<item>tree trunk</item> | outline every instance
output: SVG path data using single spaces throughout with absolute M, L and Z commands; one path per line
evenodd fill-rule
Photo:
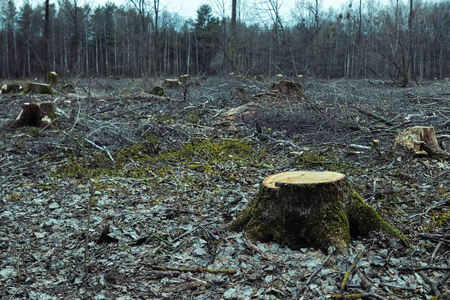
M 235 64 L 236 44 L 236 18 L 237 2 L 236 0 L 232 0 L 232 7 L 231 28 L 230 49 L 230 63 L 229 61 L 230 67 L 230 72 L 235 72 Z
M 326 252 L 329 246 L 333 246 L 340 250 L 344 250 L 348 248 L 351 236 L 366 235 L 373 230 L 382 230 L 396 237 L 404 238 L 402 234 L 381 218 L 375 210 L 366 203 L 350 186 L 346 179 L 344 174 L 333 172 L 296 171 L 275 174 L 266 178 L 260 188 L 259 192 L 246 208 L 230 225 L 230 229 L 235 231 L 244 230 L 250 238 L 264 242 L 273 241 L 284 244 L 294 249 L 309 247 L 317 248 Z

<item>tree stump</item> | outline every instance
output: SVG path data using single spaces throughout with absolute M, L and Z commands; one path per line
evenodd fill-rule
M 1 90 L 0 89 L 0 94 L 5 93 L 3 94 L 10 93 L 18 93 L 22 91 L 22 86 L 18 84 L 3 84 Z
M 39 83 L 28 82 L 23 90 L 23 93 L 44 94 L 54 95 L 57 93 L 56 92 L 51 86 L 47 84 Z
M 263 242 L 274 241 L 288 246 L 293 249 L 308 247 L 318 248 L 326 252 L 329 246 L 333 246 L 340 250 L 344 250 L 348 248 L 351 236 L 367 235 L 371 230 L 382 230 L 396 237 L 404 238 L 400 231 L 390 225 L 353 190 L 342 173 L 329 172 L 297 171 L 295 172 L 287 172 L 271 175 L 264 180 L 257 195 L 253 198 L 245 209 L 230 225 L 230 229 L 234 231 L 245 230 L 248 237 Z
M 440 156 L 447 156 L 447 154 L 438 143 L 435 132 L 434 127 L 430 126 L 416 126 L 407 128 L 400 132 L 396 135 L 394 144 L 392 150 L 411 151 L 416 155 L 428 155 L 433 157 Z
M 303 97 L 303 95 L 304 91 L 303 86 L 300 82 L 296 82 L 292 81 L 283 80 L 278 83 L 272 83 L 271 88 L 271 90 L 278 90 L 281 94 L 285 94 L 293 96 L 297 96 Z
M 183 84 L 185 85 L 190 82 L 191 78 L 189 74 L 184 74 L 186 75 L 180 75 L 179 77 L 179 81 Z
M 52 86 L 53 85 L 57 84 L 58 82 L 58 76 L 56 72 L 54 71 L 52 71 L 47 73 L 47 83 Z
M 164 87 L 168 89 L 174 88 L 178 88 L 180 84 L 181 83 L 177 80 L 179 79 L 165 79 L 164 83 Z
M 154 86 L 152 90 L 152 94 L 155 95 L 160 96 L 164 96 L 165 94 L 164 88 L 161 86 Z
M 16 127 L 26 126 L 41 127 L 45 127 L 53 123 L 56 118 L 54 103 L 52 102 L 45 102 L 41 103 L 26 103 L 22 104 L 22 109 L 18 116 L 12 124 Z

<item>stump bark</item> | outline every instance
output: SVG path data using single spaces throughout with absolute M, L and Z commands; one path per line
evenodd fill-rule
M 434 127 L 430 126 L 417 126 L 413 127 L 407 128 L 400 132 L 396 135 L 394 144 L 392 149 L 396 151 L 412 151 L 416 155 L 442 156 L 447 154 L 439 144 L 437 140 L 435 132 Z
M 24 126 L 45 127 L 51 124 L 56 119 L 54 103 L 52 102 L 45 102 L 41 103 L 26 103 L 22 104 L 22 109 L 18 116 L 13 123 L 13 126 L 19 127 Z
M 296 171 L 298 172 L 287 172 L 271 175 L 264 180 L 257 195 L 253 198 L 245 209 L 230 225 L 230 229 L 234 231 L 245 230 L 249 238 L 263 242 L 274 241 L 288 246 L 293 249 L 308 247 L 317 248 L 326 252 L 329 246 L 333 246 L 340 250 L 347 249 L 352 236 L 366 235 L 373 230 L 382 230 L 396 237 L 405 240 L 400 231 L 390 225 L 354 191 L 342 173 L 330 172 Z

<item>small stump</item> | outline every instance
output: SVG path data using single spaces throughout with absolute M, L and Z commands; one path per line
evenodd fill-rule
M 400 132 L 396 135 L 394 144 L 392 148 L 393 150 L 410 151 L 417 155 L 427 155 L 436 157 L 443 156 L 447 156 L 447 154 L 438 143 L 435 132 L 434 127 L 430 126 L 417 126 L 413 127 L 407 128 Z
M 26 103 L 22 104 L 22 109 L 18 116 L 13 123 L 13 126 L 17 127 L 26 126 L 41 127 L 45 127 L 51 124 L 56 119 L 54 103 L 52 102 L 45 102 L 43 103 Z
M 178 80 L 179 79 L 165 79 L 164 83 L 164 87 L 168 89 L 174 88 L 175 89 L 179 87 L 180 83 Z
M 298 95 L 303 96 L 304 91 L 303 86 L 300 82 L 298 82 L 282 80 L 278 83 L 273 83 L 271 87 L 271 90 L 278 90 L 281 94 Z
M 344 174 L 333 172 L 296 171 L 298 172 L 286 172 L 272 175 L 266 178 L 260 188 L 259 192 L 246 208 L 230 225 L 230 229 L 236 231 L 245 230 L 247 235 L 252 239 L 267 242 L 272 241 L 287 245 L 293 249 L 308 247 L 318 248 L 326 252 L 329 246 L 333 246 L 340 250 L 347 249 L 352 235 L 366 235 L 373 230 L 382 230 L 397 237 L 404 239 L 403 235 L 396 229 L 391 226 L 351 188 Z
M 58 82 L 58 76 L 56 72 L 54 71 L 52 71 L 47 73 L 47 83 L 52 86 L 52 85 L 56 85 Z
M 154 86 L 152 90 L 152 94 L 155 95 L 159 96 L 163 96 L 165 95 L 164 88 L 161 86 Z
M 179 77 L 179 81 L 183 84 L 185 85 L 190 82 L 191 78 L 189 74 L 184 74 L 186 75 L 180 75 Z

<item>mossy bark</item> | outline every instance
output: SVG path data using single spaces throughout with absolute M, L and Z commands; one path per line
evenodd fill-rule
M 383 230 L 395 236 L 401 236 L 400 232 L 383 220 L 374 209 L 369 206 L 351 187 L 343 174 L 332 172 L 288 172 L 276 174 L 268 177 L 261 186 L 259 191 L 246 208 L 230 225 L 230 229 L 234 231 L 245 230 L 247 235 L 252 239 L 264 242 L 274 241 L 288 246 L 294 249 L 305 247 L 312 247 L 327 251 L 329 246 L 334 246 L 340 250 L 347 249 L 352 235 L 364 235 L 373 230 Z M 281 181 L 269 182 L 272 176 L 277 176 Z

